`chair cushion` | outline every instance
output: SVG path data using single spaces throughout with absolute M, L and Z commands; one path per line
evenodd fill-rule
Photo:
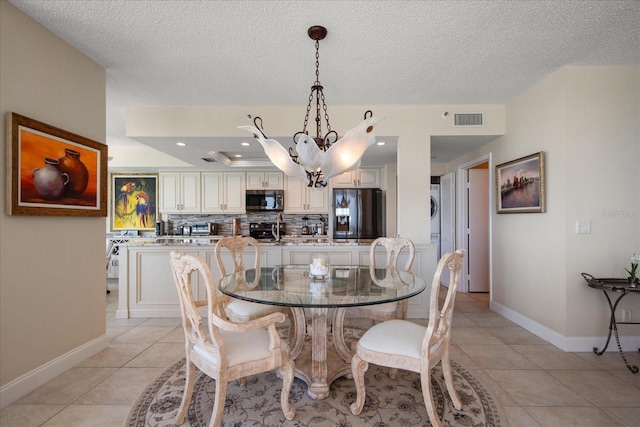
M 417 359 L 421 359 L 421 350 L 422 344 L 427 328 L 408 321 L 395 319 L 380 323 L 370 328 L 360 339 L 359 345 L 367 349 L 372 351 L 394 355 L 400 355 Z
M 281 307 L 264 304 L 261 304 L 237 299 L 233 299 L 226 307 L 227 312 L 231 312 L 237 316 L 246 318 L 247 321 L 256 318 L 269 314 L 275 311 L 279 311 Z
M 391 313 L 396 311 L 397 307 L 397 302 L 389 302 L 391 303 L 386 303 L 378 304 L 367 306 L 358 307 L 360 310 L 371 311 L 386 313 Z
M 244 332 L 237 332 L 219 331 L 224 342 L 227 355 L 228 365 L 231 366 L 251 361 L 270 357 L 269 344 L 269 335 L 267 329 L 262 328 Z M 196 344 L 193 351 L 213 365 L 219 365 L 217 361 L 218 356 L 211 353 L 205 348 Z M 287 343 L 281 342 L 281 346 L 285 347 Z

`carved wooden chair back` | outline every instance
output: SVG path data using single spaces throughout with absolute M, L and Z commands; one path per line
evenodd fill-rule
M 221 250 L 224 248 L 228 250 L 231 254 L 233 265 L 233 269 L 232 273 L 235 273 L 246 270 L 245 263 L 245 252 L 248 246 L 252 246 L 255 250 L 255 263 L 248 268 L 260 269 L 260 245 L 254 238 L 246 236 L 230 236 L 219 240 L 215 247 L 215 254 L 221 276 L 227 276 L 227 272 L 221 256 Z
M 448 351 L 449 346 L 455 301 L 455 298 L 463 264 L 465 251 L 462 249 L 451 253 L 445 254 L 439 262 L 431 287 L 429 319 L 425 336 L 422 346 L 424 354 L 428 354 L 431 360 L 435 359 L 439 360 L 444 351 Z M 441 288 L 441 276 L 445 270 L 449 270 L 450 278 L 449 285 L 444 301 L 440 307 L 439 295 Z
M 398 269 L 398 260 L 401 253 L 404 249 L 408 250 L 408 259 L 402 267 L 403 271 L 410 271 L 415 257 L 415 247 L 412 241 L 408 239 L 396 237 L 397 238 L 380 237 L 372 242 L 370 250 L 370 264 L 377 267 L 376 263 L 375 252 L 377 247 L 380 246 L 384 247 L 386 251 L 386 257 L 385 268 L 394 269 Z
M 406 262 L 401 267 L 403 270 L 409 272 L 412 266 L 415 255 L 415 247 L 412 241 L 408 239 L 396 237 L 397 238 L 380 237 L 373 241 L 370 248 L 370 268 L 372 271 L 372 275 L 376 275 L 373 269 L 380 266 L 376 264 L 376 248 L 381 246 L 385 248 L 386 254 L 384 267 L 390 270 L 397 270 L 400 254 L 408 251 L 408 257 Z M 408 307 L 408 300 L 405 299 L 399 302 L 395 302 L 375 305 L 349 308 L 349 312 L 355 316 L 372 319 L 374 321 L 383 321 L 395 318 L 406 318 Z
M 210 269 L 203 259 L 196 255 L 189 255 L 173 250 L 170 254 L 171 266 L 181 305 L 183 327 L 185 335 L 186 381 L 181 404 L 176 417 L 178 426 L 184 422 L 195 385 L 196 369 L 215 379 L 215 395 L 212 415 L 209 427 L 219 426 L 223 414 L 228 382 L 248 376 L 277 369 L 284 380 L 280 398 L 283 412 L 287 420 L 293 419 L 296 410 L 289 405 L 289 395 L 296 366 L 290 357 L 289 348 L 286 342 L 280 340 L 275 324 L 285 321 L 284 313 L 274 313 L 249 322 L 239 324 L 230 322 L 226 317 L 224 307 L 229 300 L 228 296 L 219 294 L 216 290 Z M 207 296 L 205 300 L 196 300 L 194 294 L 191 280 L 193 273 L 198 273 L 204 282 Z M 207 306 L 208 316 L 203 319 L 197 308 Z

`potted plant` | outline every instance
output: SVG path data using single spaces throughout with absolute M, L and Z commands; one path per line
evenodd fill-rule
M 639 280 L 637 276 L 638 264 L 640 260 L 640 253 L 635 255 L 635 252 L 631 258 L 631 269 L 625 269 L 628 273 L 629 275 L 628 280 L 632 285 L 636 285 L 637 284 Z

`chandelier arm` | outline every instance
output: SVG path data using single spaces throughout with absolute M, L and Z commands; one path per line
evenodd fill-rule
M 261 117 L 257 116 L 256 116 L 253 121 L 254 124 L 256 129 L 260 132 L 263 138 L 268 139 L 266 135 L 264 134 L 263 130 L 262 121 Z M 261 123 L 259 124 L 258 125 L 258 120 Z
M 326 151 L 330 148 L 332 144 L 336 142 L 339 138 L 339 137 L 336 131 L 331 130 L 325 135 L 324 139 L 324 143 L 323 150 Z M 333 136 L 333 138 L 330 137 Z

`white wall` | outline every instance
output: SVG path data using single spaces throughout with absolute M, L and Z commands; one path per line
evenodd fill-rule
M 588 272 L 597 277 L 627 277 L 624 268 L 629 268 L 631 255 L 640 251 L 640 67 L 567 67 L 564 72 L 566 80 L 567 108 L 566 173 L 566 220 L 564 226 L 566 238 L 566 307 L 567 319 L 566 336 L 581 336 L 596 332 L 604 333 L 608 313 L 602 293 L 587 289 L 579 273 Z M 640 322 L 640 294 L 626 296 L 619 306 L 633 308 L 634 321 Z M 591 235 L 575 234 L 575 223 L 578 219 L 591 221 Z M 621 324 L 621 334 L 640 336 L 638 326 Z M 635 345 L 636 351 L 639 346 L 640 338 Z
M 70 367 L 106 346 L 105 325 L 105 218 L 24 216 L 6 216 L 5 197 L 1 200 L 0 229 L 0 406 L 4 406 L 27 391 Z M 5 117 L 7 112 L 15 112 L 100 142 L 105 142 L 105 71 L 4 0 L 0 2 L 0 107 L 2 135 L 6 135 Z M 2 149 L 0 176 L 6 175 L 5 153 Z
M 506 135 L 448 164 L 449 170 L 491 152 L 495 165 L 544 150 L 546 159 L 546 214 L 496 214 L 492 213 L 492 307 L 563 349 L 589 351 L 606 334 L 609 312 L 602 292 L 589 289 L 579 273 L 587 272 L 598 277 L 625 277 L 632 253 L 640 252 L 640 98 L 640 67 L 564 67 L 508 103 L 506 107 Z M 621 334 L 632 336 L 623 343 L 629 348 L 637 348 L 640 337 L 632 325 L 621 325 Z M 591 220 L 591 235 L 575 234 L 575 221 Z M 640 295 L 628 295 L 620 307 L 640 307 Z M 640 322 L 640 313 L 635 308 L 632 320 Z M 491 200 L 495 207 L 495 193 Z

